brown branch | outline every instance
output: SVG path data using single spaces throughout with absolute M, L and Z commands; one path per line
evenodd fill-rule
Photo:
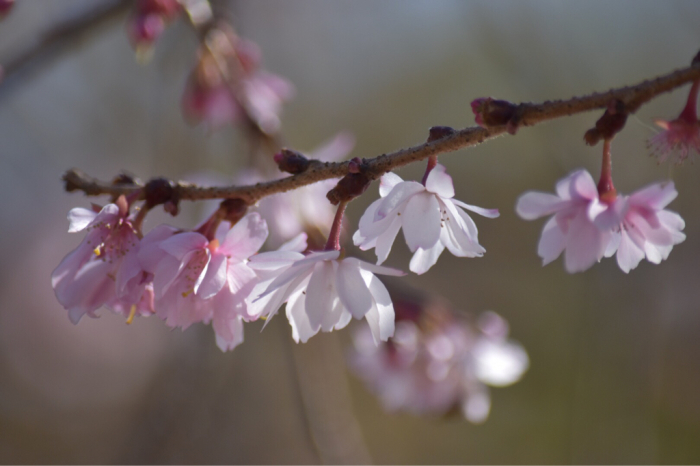
M 128 0 L 113 0 L 90 8 L 86 11 L 81 13 L 58 24 L 39 36 L 35 41 L 30 43 L 2 65 L 2 79 L 0 83 L 0 91 L 6 91 L 13 82 L 24 82 L 19 76 L 25 71 L 35 71 L 39 65 L 45 65 L 62 53 L 89 34 L 100 28 L 125 12 L 132 2 Z
M 525 103 L 517 106 L 518 125 L 531 126 L 539 123 L 596 109 L 605 109 L 612 100 L 620 100 L 630 112 L 636 111 L 640 106 L 658 95 L 672 90 L 689 82 L 700 79 L 700 64 L 678 70 L 652 80 L 647 80 L 639 84 L 567 100 L 549 101 L 539 104 Z M 246 186 L 214 187 L 200 187 L 182 182 L 175 184 L 177 199 L 184 200 L 228 199 L 237 198 L 251 205 L 267 196 L 292 190 L 323 180 L 342 177 L 349 173 L 350 161 L 333 163 L 311 160 L 308 169 L 302 173 L 277 180 Z M 507 125 L 489 128 L 469 127 L 439 139 L 363 161 L 363 173 L 373 179 L 397 168 L 432 156 L 473 146 L 501 135 L 507 131 Z M 67 191 L 81 190 L 90 195 L 108 194 L 114 196 L 131 194 L 143 187 L 137 186 L 117 186 L 94 179 L 77 170 L 69 170 L 64 176 Z

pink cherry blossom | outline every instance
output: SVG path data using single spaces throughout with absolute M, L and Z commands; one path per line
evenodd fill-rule
M 653 137 L 649 140 L 649 146 L 653 148 L 654 153 L 657 155 L 659 162 L 663 162 L 672 155 L 675 155 L 675 163 L 679 164 L 686 160 L 693 151 L 700 154 L 700 123 L 697 116 L 697 99 L 700 88 L 700 81 L 695 81 L 692 86 L 685 107 L 677 119 L 669 121 L 663 120 L 656 120 L 655 123 L 664 130 Z
M 578 170 L 556 184 L 557 195 L 530 191 L 520 197 L 516 206 L 517 213 L 526 221 L 554 214 L 545 225 L 538 247 L 538 253 L 546 266 L 564 252 L 566 270 L 572 273 L 585 270 L 601 259 L 616 254 L 618 265 L 626 273 L 637 266 L 643 258 L 657 264 L 668 257 L 673 246 L 683 241 L 685 236 L 681 231 L 684 227 L 684 222 L 678 214 L 664 209 L 677 195 L 673 182 L 652 185 L 629 196 L 617 195 L 612 201 L 604 202 L 599 199 L 598 191 L 589 173 L 584 170 Z
M 531 220 L 553 214 L 544 227 L 538 247 L 538 254 L 543 260 L 543 265 L 552 262 L 564 252 L 565 269 L 570 273 L 584 271 L 603 258 L 611 240 L 613 227 L 620 224 L 624 208 L 624 203 L 607 204 L 600 201 L 597 187 L 590 174 L 584 170 L 579 170 L 559 181 L 556 186 L 556 194 L 537 192 L 529 192 L 522 195 L 517 201 L 516 210 L 519 216 L 526 220 Z
M 293 258 L 289 251 L 267 252 L 264 259 L 270 262 L 276 261 L 279 265 L 266 278 L 271 281 L 261 296 L 250 295 L 254 303 L 262 302 L 255 310 L 256 315 L 271 318 L 283 303 L 287 303 L 286 310 L 295 341 L 305 342 L 320 330 L 327 332 L 345 327 L 353 317 L 357 319 L 366 318 L 375 342 L 385 341 L 394 333 L 394 310 L 388 291 L 374 274 L 401 276 L 404 272 L 367 263 L 354 258 L 340 258 L 341 251 L 310 252 L 309 256 Z M 256 258 L 253 263 L 256 270 L 261 271 L 261 265 Z
M 258 251 L 267 237 L 267 225 L 256 212 L 245 216 L 220 239 L 209 240 L 198 232 L 172 232 L 168 235 L 154 229 L 154 235 L 165 235 L 165 239 L 153 241 L 142 247 L 139 258 L 144 270 L 154 275 L 153 283 L 156 314 L 165 320 L 167 325 L 184 329 L 196 322 L 212 323 L 217 339 L 218 346 L 223 350 L 230 350 L 243 341 L 243 320 L 252 318 L 247 312 L 245 298 L 255 283 L 256 275 L 248 265 L 248 258 Z M 149 241 L 150 232 L 143 241 Z
M 70 223 L 69 232 L 87 231 L 86 236 L 77 248 L 67 255 L 52 273 L 52 283 L 57 299 L 69 312 L 69 318 L 75 324 L 86 314 L 95 318 L 95 311 L 105 304 L 118 298 L 134 304 L 140 301 L 141 295 L 136 292 L 127 294 L 126 287 L 116 287 L 131 280 L 134 268 L 138 269 L 137 255 L 140 241 L 131 219 L 127 202 L 122 195 L 115 204 L 105 205 L 99 212 L 82 208 L 73 208 L 68 215 Z
M 390 341 L 376 346 L 366 329 L 361 328 L 353 335 L 354 347 L 350 357 L 350 364 L 354 371 L 380 399 L 387 411 L 405 411 L 415 414 L 444 414 L 457 407 L 469 422 L 479 423 L 485 421 L 490 411 L 490 394 L 486 385 L 507 386 L 519 380 L 527 369 L 529 364 L 527 353 L 520 345 L 507 338 L 508 328 L 507 323 L 495 313 L 489 312 L 479 318 L 479 330 L 458 319 L 451 319 L 439 325 L 424 329 L 416 322 L 404 320 L 397 322 L 395 335 Z
M 147 52 L 164 31 L 168 23 L 177 18 L 181 12 L 181 6 L 178 0 L 136 0 L 134 10 L 127 22 L 127 29 L 128 35 L 133 47 L 139 52 Z
M 209 48 L 200 50 L 199 62 L 187 81 L 182 100 L 183 113 L 193 123 L 205 122 L 211 130 L 216 130 L 228 124 L 238 124 L 244 122 L 246 117 L 250 118 L 266 132 L 271 133 L 279 129 L 280 122 L 279 118 L 284 103 L 294 96 L 294 87 L 290 82 L 281 77 L 259 69 L 259 52 L 255 44 L 236 37 L 232 32 L 221 30 L 221 37 L 228 37 L 228 41 L 224 40 L 217 41 L 217 51 L 222 57 L 215 57 Z M 235 78 L 235 82 L 226 79 L 221 75 L 220 65 L 222 58 L 226 60 L 232 69 L 231 73 Z
M 640 261 L 645 258 L 650 262 L 657 264 L 668 257 L 674 245 L 678 244 L 685 240 L 685 236 L 681 231 L 685 228 L 685 223 L 678 213 L 663 209 L 678 195 L 673 182 L 654 184 L 640 190 L 627 197 L 618 198 L 616 202 L 624 203 L 624 207 L 618 207 L 617 210 L 625 210 L 624 217 L 619 225 L 615 230 L 606 255 L 617 254 L 617 262 L 620 268 L 626 273 L 637 267 Z
M 380 192 L 381 199 L 371 204 L 360 220 L 359 228 L 353 237 L 354 243 L 364 250 L 374 248 L 377 255 L 377 264 L 381 264 L 386 260 L 399 230 L 403 228 L 403 233 L 410 251 L 415 253 L 410 263 L 410 270 L 418 274 L 424 273 L 432 267 L 445 248 L 457 257 L 481 257 L 486 250 L 478 243 L 478 229 L 465 209 L 493 219 L 499 216 L 498 210 L 481 208 L 453 199 L 454 193 L 452 178 L 446 174 L 444 166 L 438 164 L 430 172 L 426 179 L 425 185 L 414 181 L 404 181 L 398 176 L 392 173 L 385 174 L 381 179 Z

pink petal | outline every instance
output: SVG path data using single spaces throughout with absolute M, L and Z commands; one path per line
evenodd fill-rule
M 630 238 L 626 231 L 622 229 L 620 243 L 617 252 L 617 262 L 620 268 L 623 272 L 628 273 L 632 269 L 636 268 L 645 255 L 644 251 L 636 245 L 634 243 Z
M 538 245 L 538 254 L 543 260 L 543 266 L 550 263 L 560 256 L 560 254 L 564 251 L 566 244 L 566 237 L 558 226 L 556 219 L 552 216 L 545 225 Z
M 215 332 L 217 345 L 223 352 L 232 350 L 244 341 L 243 324 L 241 318 L 234 315 L 222 316 L 220 317 L 215 314 L 213 321 L 213 328 Z
M 410 198 L 407 203 L 402 215 L 403 231 L 409 249 L 413 252 L 418 248 L 429 249 L 439 240 L 441 227 L 441 221 L 440 208 L 435 195 L 424 193 L 418 193 Z
M 553 214 L 567 205 L 568 201 L 564 201 L 559 197 L 551 194 L 531 191 L 520 196 L 516 204 L 516 211 L 519 216 L 526 220 L 533 220 L 545 216 Z
M 247 264 L 241 263 L 233 263 L 229 261 L 226 277 L 229 289 L 231 293 L 237 293 L 252 281 L 256 280 L 256 274 Z
M 570 228 L 567 237 L 567 242 L 565 252 L 565 268 L 569 273 L 573 273 L 583 271 L 589 268 L 595 263 L 601 259 L 606 249 L 607 243 L 603 233 L 589 220 L 585 209 L 580 209 L 575 218 L 571 221 Z M 609 233 L 606 238 L 609 239 Z
M 204 249 L 208 246 L 209 242 L 203 235 L 195 232 L 185 232 L 176 234 L 165 240 L 160 243 L 160 248 L 172 256 L 181 261 L 185 255 L 195 250 L 200 250 Z
M 430 172 L 426 180 L 425 187 L 427 191 L 438 195 L 443 198 L 452 198 L 455 194 L 452 177 L 446 173 L 446 168 L 438 163 Z
M 136 253 L 128 253 L 123 259 L 116 274 L 116 281 L 115 285 L 117 296 L 121 298 L 127 293 L 128 293 L 127 286 L 130 281 L 142 272 L 142 268 Z
M 338 268 L 335 279 L 335 290 L 344 307 L 357 319 L 362 318 L 369 310 L 372 306 L 372 297 L 361 275 L 359 260 L 353 258 L 349 258 L 339 262 Z
M 225 255 L 218 253 L 213 253 L 200 285 L 196 288 L 195 292 L 200 299 L 208 299 L 219 293 L 226 282 L 227 276 L 227 259 Z
M 598 193 L 597 186 L 590 173 L 584 170 L 579 170 L 573 174 L 570 187 L 570 194 L 572 199 L 583 199 L 590 200 L 598 198 Z
M 298 252 L 288 251 L 270 251 L 253 256 L 247 264 L 251 268 L 257 271 L 267 271 L 276 270 L 284 267 L 291 266 L 291 264 L 304 258 L 304 255 Z
M 629 201 L 631 205 L 647 208 L 653 210 L 659 210 L 663 209 L 676 198 L 678 194 L 672 181 L 664 183 L 659 183 L 648 186 L 636 192 L 629 196 Z
M 290 240 L 281 245 L 278 249 L 278 251 L 291 251 L 301 253 L 308 248 L 307 241 L 307 233 L 300 233 Z
M 242 218 L 226 235 L 219 249 L 222 253 L 232 257 L 230 258 L 235 261 L 241 261 L 248 258 L 257 252 L 266 240 L 268 235 L 267 223 L 262 219 L 258 213 L 251 213 Z

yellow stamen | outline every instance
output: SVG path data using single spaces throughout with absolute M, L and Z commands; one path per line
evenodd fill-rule
M 126 324 L 129 325 L 132 323 L 136 313 L 136 306 L 135 304 L 131 306 L 131 309 L 128 317 L 126 321 Z
M 260 319 L 265 321 L 267 320 L 267 316 L 260 316 Z
M 93 252 L 95 253 L 95 255 L 99 257 L 101 253 L 99 247 L 95 248 Z
M 185 298 L 189 296 L 193 291 L 194 290 L 190 290 L 182 293 L 182 297 Z

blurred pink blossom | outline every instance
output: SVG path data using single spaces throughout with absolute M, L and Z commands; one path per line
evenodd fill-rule
M 417 415 L 434 414 L 446 414 L 456 407 L 469 422 L 480 423 L 487 419 L 490 409 L 490 394 L 486 385 L 507 386 L 519 380 L 530 365 L 527 354 L 519 344 L 507 339 L 508 325 L 501 317 L 492 312 L 486 312 L 479 319 L 479 328 L 474 328 L 462 320 L 450 319 L 439 324 L 428 326 L 408 320 L 397 321 L 395 335 L 386 343 L 375 345 L 366 328 L 361 328 L 353 334 L 354 345 L 350 357 L 350 364 L 354 371 L 380 399 L 387 411 L 406 411 Z
M 415 253 L 410 263 L 410 270 L 418 274 L 424 273 L 432 267 L 445 248 L 458 257 L 481 257 L 486 250 L 478 243 L 478 231 L 472 219 L 463 208 L 490 218 L 495 218 L 499 216 L 498 210 L 481 208 L 453 199 L 455 194 L 452 179 L 446 172 L 444 166 L 438 164 L 430 172 L 426 179 L 425 185 L 414 181 L 404 181 L 397 175 L 389 173 L 382 176 L 379 190 L 381 198 L 370 205 L 360 220 L 358 231 L 353 236 L 354 243 L 364 250 L 374 248 L 377 255 L 377 264 L 383 263 L 387 258 L 398 232 L 402 228 L 409 249 Z
M 137 56 L 144 58 L 148 56 L 154 43 L 164 31 L 168 23 L 172 22 L 181 14 L 182 8 L 178 0 L 136 0 L 134 9 L 127 21 L 127 31 L 129 39 L 132 45 L 137 52 Z
M 700 80 L 693 83 L 689 93 L 686 105 L 680 115 L 674 120 L 669 121 L 663 120 L 655 120 L 656 124 L 664 130 L 653 137 L 649 139 L 649 146 L 653 148 L 653 152 L 657 155 L 659 162 L 663 162 L 672 155 L 675 155 L 675 163 L 679 164 L 686 160 L 693 151 L 700 154 L 700 123 L 697 116 L 697 103 L 698 93 L 700 89 Z

